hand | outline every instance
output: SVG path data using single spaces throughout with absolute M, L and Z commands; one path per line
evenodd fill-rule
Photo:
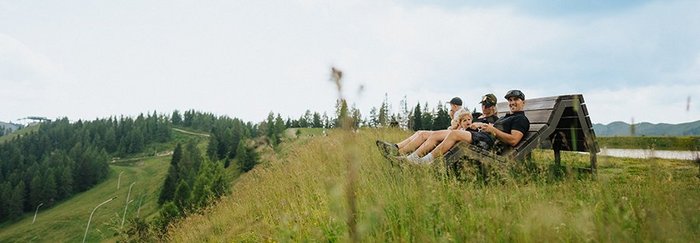
M 489 133 L 495 136 L 496 130 L 495 132 L 496 128 L 491 124 L 486 124 L 480 128 L 484 131 Z

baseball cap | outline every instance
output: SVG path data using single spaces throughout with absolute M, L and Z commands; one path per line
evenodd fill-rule
M 495 95 L 491 93 L 482 96 L 482 99 L 480 103 L 486 106 L 486 107 L 490 107 L 496 105 L 497 101 L 497 99 Z
M 525 95 L 519 90 L 509 90 L 505 96 L 506 100 L 507 99 L 510 97 L 517 97 L 521 99 L 521 100 L 525 100 Z
M 455 97 L 451 99 L 448 103 L 460 106 L 463 104 L 461 99 L 459 97 Z

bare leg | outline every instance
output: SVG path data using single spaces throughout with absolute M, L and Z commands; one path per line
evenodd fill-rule
M 428 153 L 435 148 L 435 146 L 445 139 L 445 137 L 451 132 L 448 130 L 443 131 L 445 132 L 437 133 L 432 135 L 417 148 L 414 153 L 418 156 L 421 157 Z
M 405 154 L 409 153 L 413 151 L 417 148 L 429 137 L 435 132 L 433 131 L 419 131 L 414 134 L 413 139 L 409 141 L 404 145 L 403 146 L 399 145 L 399 154 Z
M 401 148 L 405 147 L 407 144 L 417 137 L 421 135 L 421 133 L 427 132 L 425 131 L 418 131 L 416 132 L 404 140 L 398 143 L 397 144 L 398 147 Z
M 456 143 L 460 141 L 464 141 L 468 143 L 472 143 L 472 138 L 471 133 L 467 131 L 457 130 L 453 130 L 446 136 L 444 140 L 433 149 L 431 153 L 432 153 L 433 157 L 441 156 L 452 148 Z
M 404 147 L 399 150 L 400 154 L 407 154 L 411 152 L 415 151 L 426 142 L 430 140 L 430 144 L 426 147 L 433 146 L 429 148 L 432 149 L 436 144 L 440 142 L 449 134 L 450 130 L 439 130 L 437 131 L 429 131 L 428 133 L 424 133 L 417 137 L 412 141 Z

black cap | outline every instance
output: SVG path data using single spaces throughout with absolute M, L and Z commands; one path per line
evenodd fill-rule
M 517 97 L 521 99 L 521 100 L 525 100 L 525 95 L 519 90 L 509 90 L 505 96 L 506 100 L 507 99 L 510 97 Z
M 486 106 L 487 107 L 491 107 L 497 104 L 497 99 L 495 95 L 490 93 L 483 96 L 481 101 L 479 102 L 482 104 Z
M 455 97 L 451 99 L 448 103 L 453 104 L 459 106 L 461 106 L 463 104 L 461 99 L 459 97 Z

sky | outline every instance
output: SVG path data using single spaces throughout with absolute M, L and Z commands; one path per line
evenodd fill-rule
M 602 0 L 568 1 L 545 0 L 493 1 L 358 0 L 336 1 L 309 0 L 203 1 L 107 1 L 103 0 L 67 1 L 0 1 L 0 121 L 20 122 L 20 118 L 31 116 L 92 120 L 112 116 L 133 116 L 148 112 L 168 113 L 193 109 L 255 122 L 264 120 L 270 112 L 297 119 L 307 110 L 334 113 L 335 100 L 342 96 L 368 116 L 371 108 L 380 106 L 386 96 L 394 113 L 404 98 L 412 109 L 419 101 L 433 107 L 456 96 L 461 97 L 468 108 L 477 107 L 483 93 L 495 93 L 501 102 L 508 89 L 520 89 L 530 98 L 570 94 L 583 94 L 592 122 L 606 124 L 614 121 L 664 123 L 681 123 L 700 120 L 700 7 L 700 1 L 606 1 Z M 331 66 L 342 70 L 344 75 L 340 93 L 330 80 Z

